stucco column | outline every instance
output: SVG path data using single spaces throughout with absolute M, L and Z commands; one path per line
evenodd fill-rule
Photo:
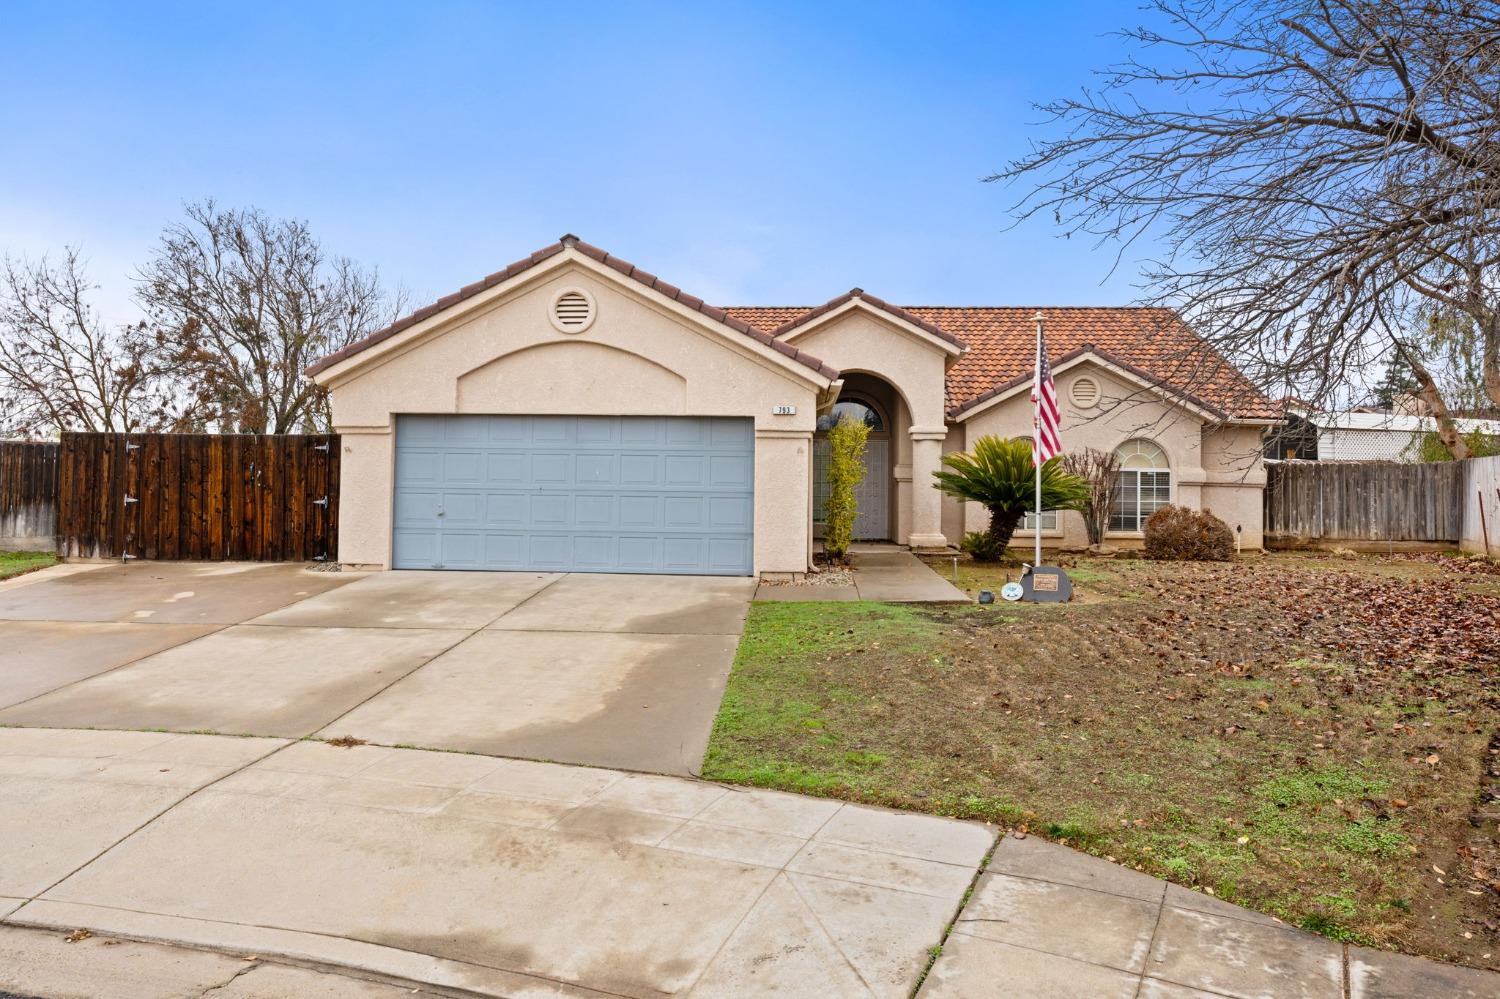
M 910 434 L 912 443 L 911 530 L 907 543 L 914 548 L 945 548 L 948 542 L 942 531 L 941 493 L 934 487 L 933 473 L 939 471 L 943 444 L 947 437 L 946 427 L 911 427 Z

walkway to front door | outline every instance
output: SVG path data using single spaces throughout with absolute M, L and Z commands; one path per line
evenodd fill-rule
M 889 602 L 968 602 L 969 598 L 903 547 L 889 544 L 856 544 L 851 547 L 852 582 L 844 584 L 786 583 L 761 582 L 753 596 L 756 601 L 815 602 L 867 600 Z

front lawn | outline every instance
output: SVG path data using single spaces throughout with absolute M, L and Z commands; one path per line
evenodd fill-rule
M 1482 795 L 1500 782 L 1496 676 L 1500 668 L 1500 577 L 1479 564 L 1431 558 L 1265 556 L 1221 565 L 1092 560 L 1073 567 L 1081 599 L 1071 605 L 922 606 L 869 603 L 753 604 L 705 764 L 704 777 L 979 819 L 1026 829 L 1336 937 L 1488 966 L 1500 963 L 1500 811 Z M 997 589 L 1005 573 L 968 567 L 960 584 Z
M 0 551 L 0 580 L 16 576 L 55 564 L 57 560 L 54 554 L 46 552 L 24 552 Z

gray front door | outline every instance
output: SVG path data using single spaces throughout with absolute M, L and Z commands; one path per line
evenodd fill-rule
M 410 415 L 397 418 L 396 437 L 393 561 L 394 568 L 563 571 L 740 575 L 752 574 L 753 478 L 754 431 L 749 418 Z

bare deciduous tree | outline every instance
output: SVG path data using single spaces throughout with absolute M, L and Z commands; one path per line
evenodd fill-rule
M 1102 545 L 1113 512 L 1114 500 L 1118 485 L 1120 462 L 1117 453 L 1087 447 L 1081 452 L 1064 454 L 1060 460 L 1064 471 L 1082 480 L 1088 487 L 1088 496 L 1079 508 L 1084 520 L 1090 545 Z
M 140 326 L 111 329 L 102 324 L 89 297 L 96 287 L 89 283 L 78 251 L 69 248 L 60 263 L 5 260 L 0 271 L 0 432 L 22 436 L 51 435 L 63 430 L 119 432 L 183 429 L 183 417 L 169 379 L 155 361 L 155 345 Z
M 1177 308 L 1211 345 L 1237 361 L 1263 386 L 1319 402 L 1404 355 L 1443 426 L 1444 441 L 1459 455 L 1463 446 L 1446 415 L 1440 373 L 1428 369 L 1425 314 L 1440 307 L 1473 322 L 1482 383 L 1490 401 L 1500 405 L 1500 7 L 1491 0 L 1155 0 L 1148 9 L 1164 26 L 1122 32 L 1149 53 L 1105 72 L 1101 89 L 1045 106 L 1062 130 L 990 180 L 1030 180 L 1037 185 L 1017 206 L 1020 218 L 1049 213 L 1068 233 L 1088 233 L 1124 248 L 1143 235 L 1160 240 L 1165 252 L 1145 273 L 1153 300 Z
M 208 201 L 188 206 L 185 220 L 165 229 L 153 260 L 140 271 L 137 294 L 168 360 L 178 369 L 207 420 L 225 432 L 281 433 L 328 430 L 329 418 L 325 394 L 301 375 L 310 364 L 389 322 L 400 308 L 402 295 L 387 296 L 376 274 L 343 257 L 329 256 L 302 220 L 274 220 L 256 209 L 226 210 Z

